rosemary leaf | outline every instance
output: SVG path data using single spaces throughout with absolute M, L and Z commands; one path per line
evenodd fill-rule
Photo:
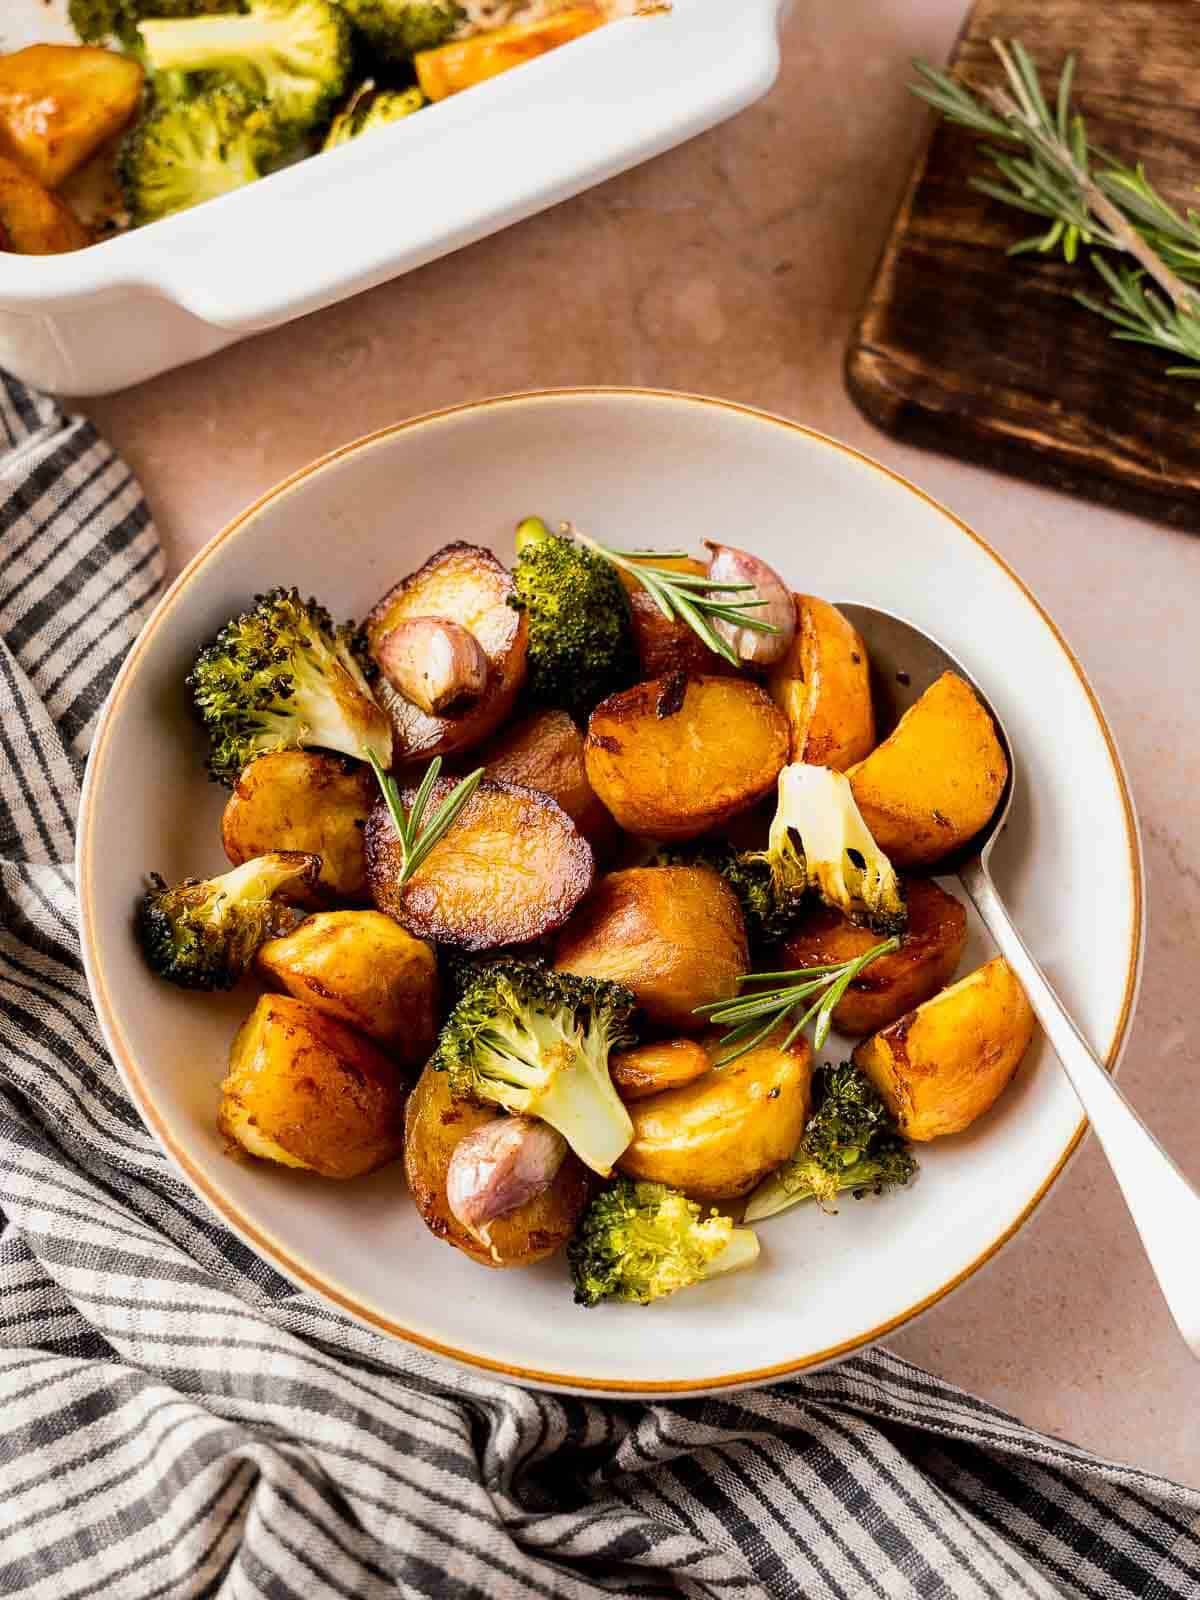
M 411 809 L 407 813 L 395 778 L 385 771 L 375 754 L 368 751 L 367 755 L 395 827 L 401 851 L 401 868 L 397 885 L 404 886 L 452 826 L 477 789 L 485 774 L 482 767 L 459 782 L 426 823 L 424 816 L 441 770 L 441 758 L 436 756 L 430 763 L 417 790 Z

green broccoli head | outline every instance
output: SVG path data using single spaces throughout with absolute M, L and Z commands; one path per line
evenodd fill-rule
M 415 86 L 402 90 L 382 90 L 369 78 L 355 92 L 345 107 L 335 117 L 324 140 L 323 149 L 331 149 L 404 119 L 427 104 L 422 91 Z
M 172 887 L 155 873 L 138 909 L 138 935 L 145 958 L 156 975 L 182 987 L 199 990 L 231 989 L 246 971 L 262 942 L 291 931 L 304 914 L 276 899 L 282 890 L 309 891 L 317 884 L 322 858 L 298 852 L 276 852 L 252 859 L 229 872 L 208 880 L 188 879 Z
M 665 1185 L 622 1178 L 596 1196 L 585 1212 L 568 1247 L 568 1259 L 574 1282 L 576 1303 L 592 1308 L 607 1299 L 647 1304 L 700 1281 L 751 1264 L 758 1256 L 758 1239 L 750 1228 L 735 1228 L 730 1219 L 714 1210 L 705 1218 L 700 1205 Z
M 632 993 L 618 984 L 557 973 L 524 961 L 495 961 L 483 966 L 465 989 L 441 1031 L 432 1060 L 435 1069 L 448 1072 L 453 1096 L 499 1105 L 509 1112 L 541 1118 L 559 1131 L 586 1166 L 606 1176 L 633 1136 L 632 1120 L 610 1081 L 609 1052 L 632 1041 L 630 1022 L 635 1003 Z
M 802 907 L 802 897 L 778 892 L 770 866 L 760 854 L 740 851 L 729 841 L 712 839 L 658 847 L 649 864 L 707 866 L 721 876 L 739 901 L 748 938 L 753 949 L 760 950 L 779 942 L 790 932 Z
M 134 225 L 143 225 L 235 190 L 261 177 L 260 159 L 272 127 L 261 106 L 234 86 L 218 86 L 190 98 L 163 97 L 140 119 L 122 143 L 116 168 L 125 203 Z
M 209 769 L 214 778 L 231 786 L 247 763 L 260 754 L 283 749 L 317 747 L 362 759 L 372 754 L 384 768 L 391 764 L 392 734 L 390 721 L 373 697 L 359 660 L 359 635 L 351 622 L 336 629 L 328 612 L 313 599 L 304 600 L 297 589 L 278 588 L 256 598 L 252 608 L 230 621 L 198 656 L 187 681 L 197 711 L 211 738 Z
M 102 44 L 113 38 L 128 46 L 136 43 L 139 23 L 146 17 L 163 18 L 188 17 L 238 9 L 237 0 L 69 0 L 69 19 L 79 38 L 86 43 Z
M 517 529 L 517 559 L 514 570 L 516 593 L 510 603 L 528 613 L 529 631 L 527 693 L 532 702 L 564 709 L 581 722 L 602 699 L 636 682 L 639 674 L 628 603 L 614 568 L 579 542 L 553 534 L 539 518 L 527 518 Z
M 918 1167 L 873 1084 L 852 1062 L 823 1067 L 813 1076 L 816 1107 L 794 1156 L 767 1178 L 751 1196 L 744 1215 L 747 1221 L 758 1221 L 812 1197 L 824 1211 L 833 1211 L 837 1193 L 848 1190 L 859 1196 L 906 1185 Z
M 339 0 L 353 27 L 361 33 L 370 48 L 386 61 L 404 62 L 420 51 L 436 48 L 447 41 L 465 18 L 465 11 L 452 0 Z

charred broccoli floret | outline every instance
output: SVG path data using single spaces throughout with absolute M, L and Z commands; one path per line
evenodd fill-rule
M 387 61 L 403 61 L 424 50 L 436 48 L 447 41 L 466 16 L 464 10 L 452 0 L 339 0 L 353 27 L 361 33 L 372 50 Z
M 194 98 L 166 98 L 153 106 L 124 139 L 116 167 L 125 203 L 134 225 L 143 225 L 235 190 L 261 177 L 260 156 L 270 137 L 270 124 L 261 107 L 233 86 L 220 86 L 200 93 Z
M 630 1117 L 612 1085 L 608 1065 L 609 1051 L 631 1041 L 630 1018 L 635 1005 L 633 994 L 617 984 L 553 972 L 526 962 L 502 961 L 486 965 L 466 988 L 441 1031 L 432 1060 L 434 1068 L 448 1072 L 452 1095 L 498 1105 L 511 1112 L 540 1118 L 558 1130 L 586 1165 L 606 1176 L 634 1133 Z
M 423 93 L 416 86 L 401 90 L 381 90 L 369 78 L 358 88 L 342 111 L 335 116 L 324 141 L 323 148 L 329 150 L 404 119 L 427 104 Z
M 600 1193 L 589 1205 L 568 1248 L 568 1259 L 574 1282 L 576 1303 L 592 1307 L 607 1299 L 647 1304 L 700 1281 L 753 1263 L 760 1251 L 754 1230 L 734 1226 L 729 1218 L 713 1211 L 705 1218 L 700 1205 L 662 1184 L 622 1179 Z
M 532 702 L 565 710 L 582 722 L 601 700 L 635 682 L 639 674 L 627 600 L 614 568 L 576 540 L 552 534 L 540 518 L 526 518 L 517 529 L 514 576 L 516 592 L 510 603 L 528 613 L 529 629 L 527 694 Z
M 852 920 L 883 934 L 900 934 L 906 926 L 907 913 L 896 872 L 874 840 L 862 817 L 846 775 L 821 767 L 796 762 L 784 768 L 779 777 L 777 810 L 771 825 L 767 850 L 757 856 L 770 868 L 777 898 L 783 905 L 796 901 L 808 888 L 816 891 L 824 902 Z
M 80 39 L 86 43 L 101 44 L 113 38 L 130 45 L 136 41 L 138 25 L 145 17 L 164 18 L 189 17 L 223 11 L 239 10 L 237 0 L 69 0 L 69 19 Z
M 226 873 L 208 880 L 189 878 L 172 887 L 155 873 L 141 902 L 137 920 L 139 938 L 147 962 L 156 975 L 182 987 L 199 990 L 229 989 L 236 984 L 265 940 L 292 931 L 302 914 L 276 898 L 282 889 L 311 890 L 318 880 L 321 857 L 297 852 L 276 852 L 257 857 Z
M 839 1065 L 822 1067 L 814 1076 L 814 1097 L 817 1108 L 808 1123 L 794 1157 L 770 1175 L 752 1194 L 745 1209 L 745 1221 L 758 1221 L 812 1197 L 824 1211 L 835 1211 L 834 1201 L 839 1191 L 850 1190 L 857 1196 L 906 1185 L 918 1167 L 872 1082 L 850 1061 Z
M 297 589 L 278 588 L 256 598 L 252 608 L 230 621 L 198 656 L 187 681 L 197 711 L 210 736 L 209 771 L 214 778 L 231 786 L 247 763 L 260 754 L 283 749 L 318 747 L 361 759 L 372 755 L 387 769 L 392 757 L 391 723 L 371 694 L 357 652 L 358 635 L 350 622 L 336 629 L 328 612 L 313 599 L 304 600 Z
M 779 942 L 790 932 L 801 909 L 799 896 L 777 894 L 774 877 L 767 862 L 758 853 L 738 851 L 731 842 L 713 839 L 659 847 L 650 860 L 653 865 L 707 866 L 722 877 L 739 901 L 748 938 L 752 947 L 758 951 Z

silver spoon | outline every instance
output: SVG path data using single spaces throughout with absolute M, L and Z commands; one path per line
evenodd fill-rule
M 1016 974 L 1067 1075 L 1112 1168 L 1170 1310 L 1193 1355 L 1200 1359 L 1200 1274 L 1197 1270 L 1196 1242 L 1200 1235 L 1200 1196 L 1136 1114 L 1085 1039 L 1020 936 L 993 883 L 988 864 L 992 848 L 1007 819 L 1013 795 L 1015 768 L 1014 752 L 1004 726 L 983 691 L 959 661 L 915 625 L 874 607 L 849 603 L 838 606 L 863 637 L 872 665 L 872 684 L 880 727 L 885 734 L 931 683 L 950 670 L 970 683 L 991 715 L 1008 761 L 1009 778 L 989 824 L 963 848 L 935 864 L 938 876 L 956 873 L 998 948 Z

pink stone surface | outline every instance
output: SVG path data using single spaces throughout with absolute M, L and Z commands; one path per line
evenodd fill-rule
M 901 446 L 876 431 L 855 412 L 841 384 L 842 352 L 924 127 L 924 113 L 905 91 L 909 56 L 945 59 L 964 14 L 958 0 L 814 0 L 787 24 L 782 78 L 768 99 L 723 128 L 566 205 L 406 278 L 129 392 L 84 407 L 141 474 L 176 568 L 228 519 L 284 475 L 359 434 L 432 408 L 508 390 L 564 384 L 635 384 L 703 391 L 775 410 L 848 440 L 916 481 L 992 541 L 1050 609 L 1088 670 L 1126 758 L 1142 822 L 1150 884 L 1146 979 L 1121 1081 L 1191 1177 L 1200 1181 L 1200 704 L 1196 688 L 1200 547 L 1194 538 Z M 1115 1456 L 1200 1484 L 1199 1371 L 1176 1335 L 1100 1153 L 1090 1139 L 1031 1223 L 984 1272 L 891 1341 L 893 1349 L 1048 1430 Z

